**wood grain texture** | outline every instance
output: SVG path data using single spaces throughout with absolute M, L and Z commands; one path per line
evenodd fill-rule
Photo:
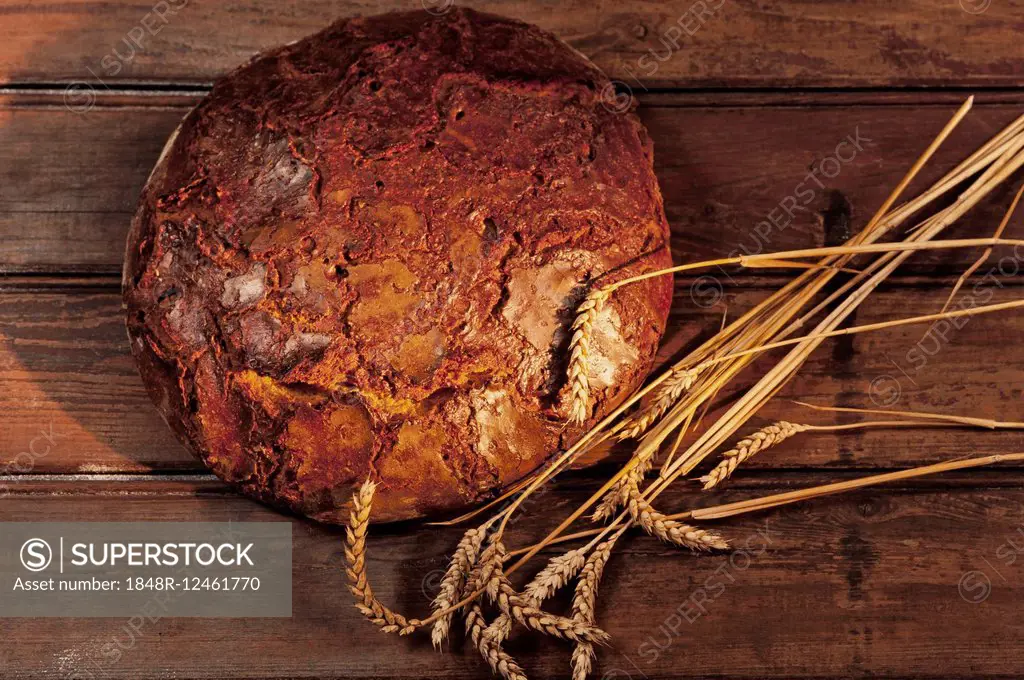
M 0 676 L 18 680 L 368 678 L 461 680 L 489 677 L 488 669 L 460 640 L 438 655 L 423 636 L 409 641 L 383 637 L 355 613 L 344 585 L 341 531 L 275 513 L 217 482 L 177 443 L 148 400 L 128 353 L 117 286 L 124 240 L 140 189 L 171 130 L 214 80 L 261 50 L 313 33 L 337 17 L 398 9 L 442 11 L 451 0 L 270 2 L 38 0 L 0 3 L 0 276 L 0 476 L 0 521 L 291 521 L 294 527 L 294 616 L 290 619 L 0 619 Z M 979 92 L 976 107 L 914 185 L 918 190 L 1024 110 L 1023 0 L 864 0 L 686 0 L 565 3 L 489 0 L 462 4 L 539 23 L 590 57 L 638 101 L 653 140 L 677 262 L 836 243 L 861 226 L 967 94 Z M 606 571 L 598 613 L 614 644 L 600 655 L 595 677 L 641 680 L 699 677 L 766 678 L 1017 678 L 1023 668 L 1024 501 L 1019 468 L 1002 467 L 925 479 L 715 523 L 741 550 L 735 554 L 693 557 L 639 535 L 626 541 Z M 852 422 L 855 416 L 809 412 L 786 401 L 793 396 L 824 404 L 930 410 L 1021 421 L 1024 315 L 1011 313 L 952 325 L 907 328 L 826 342 L 797 378 L 743 432 L 776 418 L 825 424 Z M 1024 450 L 1024 433 L 929 429 L 803 434 L 748 462 L 720 491 L 698 495 L 682 485 L 661 504 L 666 511 L 736 500 L 955 457 Z M 371 531 L 369 570 L 379 597 L 410 615 L 424 613 L 461 530 L 399 525 Z M 782 282 L 782 278 L 715 272 L 711 278 L 679 280 L 661 361 L 680 356 L 719 324 L 723 310 L 733 319 Z M 955 278 L 977 252 L 916 255 L 901 276 L 857 312 L 855 324 L 938 310 Z M 597 488 L 602 470 L 567 474 L 540 502 L 543 509 L 513 527 L 515 547 L 534 540 Z M 1020 297 L 1019 259 L 1004 251 L 992 257 L 958 299 L 965 306 Z M 567 677 L 569 647 L 522 635 L 508 646 L 535 679 Z M 950 237 L 988 235 L 1020 178 L 974 212 Z M 849 161 L 834 162 L 838 144 L 851 136 L 864 141 Z M 1024 217 L 1017 216 L 1006 235 L 1024 239 Z
M 128 350 L 116 284 L 29 280 L 0 287 L 0 410 L 6 415 L 0 433 L 0 474 L 91 472 L 200 471 L 200 465 L 177 443 L 148 400 Z M 1019 408 L 1024 382 L 1024 352 L 1016 341 L 1024 332 L 1024 314 L 1008 312 L 998 316 L 976 317 L 960 325 L 912 326 L 830 341 L 815 354 L 795 381 L 763 412 L 764 420 L 779 418 L 821 424 L 854 422 L 854 415 L 818 413 L 793 406 L 787 399 L 798 398 L 820 404 L 936 411 L 1004 420 L 1021 420 Z M 749 462 L 749 468 L 809 468 L 866 469 L 931 463 L 958 456 L 1024 450 L 1024 433 L 926 429 L 804 434 Z M 765 284 L 737 286 L 722 280 L 679 280 L 661 359 L 678 356 L 700 338 L 716 330 L 724 311 L 733 319 L 765 296 L 771 290 Z M 940 310 L 952 281 L 945 281 L 946 288 L 908 281 L 881 291 L 858 312 L 855 323 L 862 324 Z M 965 307 L 1020 297 L 1019 279 L 1009 278 L 973 281 L 957 299 L 957 305 Z M 720 399 L 725 406 L 773 360 L 768 356 Z
M 859 2 L 782 0 L 769 4 L 753 0 L 631 0 L 615 3 L 533 3 L 520 0 L 491 0 L 458 4 L 522 19 L 550 30 L 593 59 L 614 78 L 635 87 L 954 86 L 1020 85 L 1021 79 L 1019 45 L 1020 18 L 1024 8 L 1019 0 L 908 1 L 895 4 L 881 0 Z M 207 82 L 264 49 L 283 44 L 319 30 L 335 18 L 394 10 L 446 11 L 452 0 L 382 1 L 353 0 L 340 4 L 323 0 L 284 4 L 263 0 L 219 3 L 196 0 L 137 3 L 115 0 L 99 6 L 84 0 L 8 4 L 0 30 L 0 82 L 79 81 L 101 88 L 116 83 L 166 81 L 185 83 Z
M 909 97 L 869 92 L 858 95 L 805 94 L 794 99 L 771 95 L 647 95 L 639 111 L 654 140 L 657 171 L 674 235 L 673 248 L 676 262 L 838 243 L 865 223 L 962 100 L 959 94 Z M 127 230 L 139 192 L 169 135 L 200 95 L 112 94 L 101 96 L 90 110 L 78 113 L 61 105 L 58 93 L 25 92 L 0 95 L 0 234 L 0 273 L 63 272 L 119 274 Z M 910 191 L 922 190 L 1024 110 L 1024 95 L 985 95 Z M 1017 186 L 1011 182 L 949 232 L 951 237 L 990 235 Z M 966 268 L 978 252 L 955 251 L 915 256 L 906 271 L 950 274 Z M 1006 231 L 1008 237 L 1024 237 L 1024 217 L 1018 216 Z M 996 253 L 990 263 L 998 263 L 1005 251 Z
M 1023 624 L 1024 573 L 1019 557 L 1024 491 L 983 482 L 977 484 L 933 483 L 871 490 L 717 523 L 741 550 L 733 555 L 692 556 L 639 535 L 626 539 L 609 564 L 602 587 L 597 616 L 613 637 L 613 646 L 599 654 L 597 678 L 771 677 L 1014 677 L 1024 663 L 1024 649 L 1017 643 Z M 426 637 L 385 637 L 356 614 L 344 585 L 341 531 L 294 519 L 293 617 L 289 619 L 79 619 L 72 626 L 60 619 L 0 619 L 0 662 L 5 678 L 205 679 L 210 678 L 487 678 L 487 667 L 457 637 L 443 653 L 433 652 Z M 215 521 L 281 521 L 283 517 L 206 484 L 159 482 L 81 483 L 73 490 L 26 483 L 0 500 L 0 521 L 134 520 Z M 411 615 L 425 612 L 460 529 L 411 530 L 400 527 L 371 531 L 368 565 L 375 591 L 386 602 Z M 534 678 L 566 678 L 569 646 L 521 634 L 508 645 Z M 522 547 L 596 488 L 582 479 L 545 496 L 546 511 L 514 526 L 510 544 Z M 741 484 L 701 501 L 728 501 L 770 493 L 788 487 Z

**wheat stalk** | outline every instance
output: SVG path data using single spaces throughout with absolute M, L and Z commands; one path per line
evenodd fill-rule
M 829 484 L 742 501 L 675 513 L 665 517 L 670 520 L 704 520 L 721 519 L 778 507 L 789 504 L 866 488 L 890 482 L 916 478 L 948 471 L 984 467 L 1004 462 L 1024 462 L 1024 452 L 992 455 L 970 459 L 959 458 L 940 463 Z M 508 556 L 517 556 L 527 554 L 538 548 L 542 549 L 551 545 L 593 537 L 598 540 L 609 531 L 608 527 L 578 531 L 570 534 L 566 534 L 515 550 Z
M 993 249 L 990 245 L 983 252 L 968 269 L 961 274 L 950 293 L 941 311 L 945 312 L 963 285 L 982 265 L 992 253 Z M 999 238 L 1003 233 L 1024 193 L 1024 185 L 1023 183 L 1013 199 L 1009 208 L 1004 215 L 992 238 Z
M 449 610 L 465 595 L 468 576 L 477 563 L 480 555 L 480 549 L 486 536 L 486 524 L 482 527 L 469 529 L 459 543 L 440 586 L 439 592 L 432 603 L 434 613 Z M 448 611 L 434 622 L 431 634 L 432 643 L 437 649 L 448 635 L 454 611 Z
M 613 517 L 625 498 L 624 492 L 630 484 L 638 486 L 646 474 L 653 466 L 658 456 L 659 450 L 654 447 L 642 447 L 627 463 L 628 471 L 604 496 L 592 514 L 591 519 L 596 522 L 603 522 Z M 692 386 L 695 378 L 703 371 L 703 367 L 695 369 L 672 369 L 674 375 L 663 383 L 663 389 L 656 395 L 655 408 L 649 419 L 645 415 L 631 427 L 632 420 L 628 418 L 625 422 L 630 429 L 626 431 L 631 436 L 636 436 L 643 432 Z M 670 459 L 681 443 L 686 427 L 680 430 L 675 446 L 670 452 Z
M 765 427 L 737 443 L 736 447 L 722 454 L 723 460 L 708 474 L 700 478 L 706 490 L 711 489 L 729 477 L 740 463 L 798 433 L 810 431 L 819 432 L 832 432 L 875 427 L 898 428 L 935 426 L 937 422 L 946 427 L 970 427 L 986 429 L 1024 429 L 1024 423 L 946 415 L 923 412 L 835 407 L 821 407 L 797 401 L 797 404 L 820 410 L 863 413 L 874 413 L 903 416 L 907 420 L 891 420 L 867 421 L 837 425 L 819 425 L 797 424 L 781 421 Z
M 504 544 L 499 536 L 494 536 L 481 555 L 479 582 L 492 602 L 497 599 L 499 590 L 499 576 L 502 572 L 503 563 L 507 553 Z
M 796 424 L 786 421 L 779 421 L 762 428 L 749 436 L 739 441 L 735 447 L 723 453 L 723 460 L 708 474 L 700 478 L 704 485 L 704 490 L 710 490 L 729 477 L 739 465 L 758 453 L 776 445 L 798 433 L 808 430 L 811 426 L 800 424 Z
M 824 271 L 835 273 L 841 272 L 863 274 L 865 270 L 853 270 L 824 261 L 814 264 L 802 264 L 788 259 L 845 256 L 854 256 L 864 254 L 881 254 L 904 253 L 927 250 L 970 247 L 975 246 L 1020 245 L 1021 240 L 986 237 L 970 239 L 952 239 L 930 242 L 913 240 L 890 242 L 863 242 L 865 235 L 880 224 L 881 217 L 888 217 L 888 213 L 880 212 L 854 240 L 843 245 L 808 248 L 770 253 L 762 253 L 695 262 L 651 271 L 609 285 L 602 289 L 605 299 L 614 291 L 626 285 L 650 279 L 698 269 L 736 265 L 748 268 L 764 267 L 775 268 L 779 266 L 805 268 L 812 274 Z
M 606 493 L 591 516 L 592 521 L 603 522 L 614 516 L 619 508 L 624 504 L 626 496 L 625 492 L 630 485 L 638 486 L 653 465 L 657 454 L 655 449 L 638 453 L 631 461 L 634 465 L 625 476 L 618 480 L 614 486 Z
M 571 387 L 569 421 L 577 425 L 585 422 L 589 414 L 590 400 L 589 357 L 594 323 L 611 291 L 607 289 L 598 288 L 590 292 L 576 310 L 577 315 L 572 325 L 573 334 L 569 346 L 570 359 L 568 370 L 568 376 Z
M 499 645 L 505 641 L 510 636 L 512 628 L 512 620 L 509 614 L 502 612 L 495 619 L 483 632 L 483 636 L 490 640 L 492 644 Z
M 356 608 L 368 619 L 386 633 L 397 632 L 401 635 L 409 634 L 422 624 L 419 620 L 409 619 L 389 609 L 376 599 L 370 586 L 366 570 L 366 548 L 365 544 L 374 493 L 376 484 L 367 479 L 358 491 L 353 495 L 350 522 L 346 530 L 346 558 L 348 563 L 347 574 L 350 581 L 350 590 L 357 599 Z
M 663 476 L 653 496 L 663 491 L 678 477 L 688 473 L 771 398 L 791 378 L 822 340 L 803 341 L 765 375 L 710 428 L 702 434 Z M 928 241 L 958 219 L 984 196 L 1024 163 L 1024 154 L 1017 153 L 1024 141 L 1023 137 L 1012 139 L 979 178 L 950 205 L 925 222 L 922 229 L 909 238 L 914 242 Z M 831 331 L 844 321 L 913 251 L 905 250 L 899 254 L 889 253 L 865 270 L 864 279 L 859 275 L 853 279 L 859 287 L 840 302 L 815 328 L 815 333 Z M 874 237 L 876 224 L 886 223 L 886 211 L 952 127 L 966 111 L 965 106 L 919 160 L 868 225 L 860 238 Z M 821 289 L 817 283 L 800 291 L 800 306 L 806 303 L 806 295 Z M 786 307 L 786 318 L 798 308 L 795 301 Z M 667 423 L 659 429 L 664 431 L 672 425 Z
M 937 421 L 946 425 L 961 425 L 975 427 L 983 429 L 1024 429 L 1024 422 L 1014 421 L 999 421 L 991 419 L 911 410 L 894 410 L 845 407 L 825 406 L 794 400 L 795 404 L 815 410 L 820 411 L 868 414 L 877 414 L 898 416 L 916 421 L 928 420 Z
M 571 658 L 572 676 L 572 680 L 584 680 L 589 676 L 592 671 L 594 658 L 596 656 L 593 644 L 582 642 L 575 645 Z
M 480 650 L 493 671 L 498 673 L 507 680 L 527 680 L 525 673 L 513 657 L 506 652 L 497 644 L 483 636 L 480 640 Z
M 717 534 L 688 525 L 669 518 L 655 509 L 641 494 L 637 486 L 631 484 L 623 491 L 625 504 L 633 521 L 639 525 L 648 533 L 666 542 L 699 551 L 707 551 L 713 549 L 728 549 L 729 545 L 726 540 Z
M 830 257 L 842 253 L 847 260 L 855 253 L 872 251 L 861 249 L 856 244 L 876 239 L 965 179 L 982 170 L 983 174 L 956 202 L 925 223 L 927 228 L 911 237 L 911 243 L 900 244 L 808 313 L 791 323 L 800 311 L 830 279 L 831 270 L 822 270 L 817 280 L 803 274 L 736 321 L 692 354 L 694 361 L 709 355 L 716 349 L 730 345 L 741 348 L 752 340 L 761 344 L 788 323 L 786 335 L 858 283 L 865 283 L 816 328 L 817 333 L 830 332 L 858 305 L 910 254 L 963 214 L 1022 164 L 1024 159 L 1011 156 L 1024 139 L 1019 130 L 1023 116 L 942 179 L 931 189 L 891 214 L 887 212 L 904 189 L 966 113 L 972 103 L 968 100 L 914 165 L 862 232 L 851 241 L 854 245 L 847 249 L 829 249 Z M 652 498 L 664 490 L 679 476 L 687 473 L 779 390 L 823 338 L 805 340 L 693 444 L 662 475 L 653 490 Z M 512 572 L 529 560 L 544 546 L 556 539 L 594 503 L 599 501 L 630 469 L 627 465 L 541 540 L 531 548 L 510 568 Z M 692 408 L 675 411 L 646 441 L 643 448 L 658 446 L 679 423 L 692 417 Z M 714 393 L 739 372 L 748 361 L 733 361 L 693 403 Z M 967 244 L 948 242 L 942 246 L 963 246 Z M 663 381 L 666 375 L 662 374 L 652 384 Z M 529 493 L 540 484 L 536 482 L 525 493 Z
M 940 463 L 834 483 L 743 501 L 690 511 L 669 516 L 670 520 L 685 518 L 699 520 L 719 519 L 780 506 L 797 502 L 869 487 L 884 483 L 909 479 L 950 471 L 981 467 L 1003 462 L 1024 462 L 1024 453 L 1012 453 L 1010 454 L 998 454 L 972 459 L 957 459 Z
M 623 480 L 621 480 L 606 493 L 597 505 L 591 516 L 591 520 L 598 523 L 606 521 L 614 516 L 621 505 L 622 490 Z
M 890 218 L 884 229 L 875 229 L 876 225 L 912 178 L 969 109 L 973 100 L 969 99 L 921 157 L 862 233 L 850 242 L 854 245 L 769 254 L 776 258 L 783 256 L 797 257 L 830 256 L 832 261 L 847 261 L 856 254 L 876 252 L 910 254 L 914 251 L 939 247 L 961 247 L 994 244 L 995 239 L 981 239 L 950 241 L 941 244 L 923 243 L 935 233 L 929 232 L 914 242 L 877 245 L 860 245 L 869 236 L 876 238 L 899 221 Z M 826 276 L 808 286 L 809 277 L 799 276 L 774 295 L 737 320 L 694 353 L 696 358 L 706 355 L 717 345 L 738 344 L 733 336 L 738 333 L 742 338 L 768 336 L 778 331 L 829 280 Z M 668 375 L 662 374 L 630 398 L 588 432 L 567 451 L 561 454 L 546 472 L 532 482 L 505 513 L 499 531 L 503 530 L 522 501 L 553 475 L 574 459 L 590 440 L 619 415 L 666 379 Z M 601 297 L 605 298 L 618 288 L 636 282 L 679 271 L 732 263 L 751 265 L 751 260 L 761 256 L 743 256 L 696 263 L 640 275 L 614 283 L 602 289 Z M 998 144 L 993 140 L 940 182 L 952 185 L 952 181 L 985 162 L 990 162 L 997 153 L 1002 153 L 1012 140 L 1003 140 Z M 545 540 L 555 538 L 597 501 L 628 471 L 627 466 L 551 532 Z M 701 459 L 694 457 L 693 449 L 703 445 L 703 440 L 692 446 L 681 461 L 674 461 L 669 473 L 672 478 L 664 478 L 655 495 L 672 482 L 684 466 L 686 472 Z M 934 190 L 906 206 L 902 220 L 936 197 Z M 769 320 L 763 329 L 755 324 L 752 332 L 748 332 L 748 322 L 767 311 L 782 312 Z M 740 362 L 717 378 L 713 393 L 739 371 L 746 362 Z M 658 446 L 665 435 L 675 428 L 678 421 L 674 419 L 658 429 L 663 433 L 651 441 L 652 446 Z M 537 553 L 532 550 L 510 568 L 510 572 L 519 568 Z M 808 273 L 825 272 L 833 275 L 838 270 L 833 267 L 811 269 Z M 951 208 L 944 211 L 953 216 L 948 222 L 963 214 Z M 795 292 L 799 299 L 793 302 L 785 297 Z M 693 415 L 683 411 L 679 418 L 688 419 Z M 964 203 L 953 207 L 966 209 L 970 204 Z M 1002 244 L 1017 243 L 1001 239 Z M 1001 139 L 1010 133 L 1003 133 L 996 138 Z M 883 273 L 883 278 L 890 273 L 890 269 Z M 1005 173 L 998 180 L 1005 179 Z

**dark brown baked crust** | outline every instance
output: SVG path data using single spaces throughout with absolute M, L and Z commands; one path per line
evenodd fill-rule
M 143 193 L 127 246 L 124 287 L 129 335 L 144 380 L 166 421 L 216 474 L 257 498 L 327 522 L 341 522 L 352 485 L 369 475 L 381 482 L 375 503 L 376 522 L 415 517 L 475 504 L 521 478 L 580 435 L 582 428 L 566 427 L 566 344 L 574 307 L 592 280 L 606 281 L 669 265 L 668 232 L 646 132 L 635 116 L 601 104 L 609 82 L 595 67 L 556 38 L 524 23 L 454 8 L 442 18 L 417 11 L 340 21 L 319 34 L 264 55 L 219 81 L 170 142 Z M 595 416 L 607 413 L 643 380 L 653 360 L 670 305 L 671 281 L 665 277 L 617 292 L 597 322 L 592 366 Z

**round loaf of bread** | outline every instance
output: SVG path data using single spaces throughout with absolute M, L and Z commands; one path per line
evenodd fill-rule
M 671 283 L 666 276 L 623 288 L 605 306 L 595 322 L 588 367 L 592 386 L 591 421 L 569 427 L 566 367 L 573 311 L 589 287 L 670 265 L 667 222 L 652 165 L 652 147 L 637 116 L 610 101 L 611 84 L 597 68 L 557 38 L 520 22 L 456 8 L 439 17 L 422 11 L 339 21 L 318 35 L 261 55 L 221 80 L 183 121 L 145 187 L 127 244 L 124 289 L 129 335 L 141 375 L 160 411 L 181 439 L 218 476 L 257 499 L 327 522 L 344 522 L 353 486 L 368 477 L 379 482 L 372 519 L 385 522 L 456 510 L 487 499 L 542 465 L 638 387 L 651 367 L 670 307 Z

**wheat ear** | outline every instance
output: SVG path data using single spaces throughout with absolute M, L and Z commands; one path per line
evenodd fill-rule
M 576 642 L 583 641 L 599 644 L 606 644 L 610 638 L 607 633 L 593 625 L 581 623 L 567 617 L 551 614 L 528 604 L 514 590 L 503 574 L 499 579 L 499 594 L 497 601 L 499 608 L 517 622 L 529 628 L 551 636 Z
M 607 492 L 598 504 L 591 516 L 592 521 L 600 523 L 606 521 L 614 516 L 621 503 L 621 479 L 614 487 Z
M 644 433 L 674 405 L 680 398 L 684 394 L 691 389 L 702 368 L 697 367 L 686 369 L 672 369 L 672 375 L 663 382 L 655 394 L 651 404 L 630 418 L 616 436 L 621 441 L 637 437 Z
M 606 644 L 610 637 L 602 630 L 590 624 L 584 624 L 567 617 L 551 614 L 529 604 L 516 592 L 502 572 L 495 575 L 499 591 L 497 602 L 499 609 L 510 616 L 515 621 L 529 628 L 551 636 L 576 642 L 583 641 L 599 644 Z
M 479 650 L 494 672 L 498 673 L 506 680 L 526 680 L 526 674 L 513 657 L 503 650 L 499 644 L 484 634 L 480 637 Z
M 612 539 L 601 543 L 596 547 L 584 565 L 575 589 L 571 613 L 573 619 L 582 623 L 594 624 L 595 620 L 595 607 L 599 583 L 605 566 L 609 558 L 617 536 Z M 584 680 L 591 672 L 595 655 L 594 646 L 588 642 L 578 642 L 575 647 L 572 656 L 572 680 Z
M 704 485 L 704 490 L 712 489 L 730 476 L 739 465 L 758 453 L 772 447 L 793 436 L 810 428 L 808 425 L 796 424 L 786 421 L 778 421 L 759 430 L 738 442 L 734 448 L 723 453 L 723 460 L 708 474 L 700 478 Z
M 627 487 L 632 484 L 638 487 L 647 472 L 653 466 L 657 451 L 653 449 L 646 454 L 642 456 L 635 466 L 606 493 L 590 517 L 596 522 L 603 522 L 612 518 L 623 504 Z
M 637 461 L 630 471 L 616 483 L 605 495 L 591 516 L 592 520 L 596 522 L 603 522 L 615 516 L 616 512 L 625 502 L 627 488 L 631 485 L 638 487 L 646 474 L 653 466 L 658 456 L 658 448 L 648 448 L 647 450 L 639 452 L 635 455 Z
M 580 572 L 586 561 L 585 549 L 581 548 L 572 550 L 553 558 L 549 562 L 524 589 L 524 596 L 538 604 L 550 598 L 560 589 L 570 582 Z
M 586 560 L 585 549 L 581 548 L 568 551 L 551 559 L 548 563 L 523 590 L 522 595 L 524 602 L 539 608 L 542 603 L 571 581 L 581 570 Z M 508 614 L 502 613 L 495 620 L 483 633 L 499 643 L 507 639 L 511 632 L 512 620 Z
M 573 641 L 584 641 L 603 644 L 609 639 L 607 633 L 592 625 L 579 623 L 569 618 L 548 613 L 531 604 L 528 600 L 515 591 L 500 565 L 506 554 L 503 544 L 498 540 L 493 540 L 489 547 L 495 548 L 495 555 L 500 555 L 499 567 L 491 570 L 486 590 L 491 599 L 497 603 L 499 610 L 512 620 L 534 630 L 556 637 Z M 481 560 L 482 576 L 487 574 L 486 567 Z M 492 637 L 484 634 L 483 638 Z
M 368 479 L 353 496 L 350 523 L 346 530 L 346 558 L 348 563 L 347 574 L 350 581 L 350 590 L 357 599 L 355 606 L 364 616 L 386 633 L 397 632 L 401 635 L 409 634 L 422 624 L 418 619 L 408 619 L 384 606 L 374 595 L 366 574 L 366 549 L 365 542 L 368 529 L 373 496 L 375 491 L 375 484 Z
M 479 559 L 481 546 L 486 535 L 485 527 L 469 529 L 464 535 L 456 549 L 445 575 L 442 580 L 439 591 L 433 602 L 433 609 L 435 613 L 447 610 L 460 601 L 466 592 L 467 578 Z M 432 644 L 438 648 L 448 635 L 454 612 L 450 611 L 443 615 L 434 623 L 431 634 Z
M 570 358 L 568 370 L 568 377 L 571 387 L 569 421 L 577 425 L 585 422 L 589 414 L 590 400 L 590 383 L 588 366 L 594 321 L 601 310 L 611 291 L 601 288 L 589 292 L 577 309 L 577 315 L 572 325 L 573 334 L 569 346 Z
M 705 551 L 713 549 L 727 549 L 729 546 L 725 539 L 713 532 L 696 528 L 669 518 L 656 510 L 641 494 L 637 485 L 628 485 L 623 493 L 625 504 L 634 522 L 639 525 L 648 533 L 666 542 L 699 551 Z
M 466 634 L 494 672 L 498 673 L 507 680 L 526 680 L 526 675 L 514 658 L 502 649 L 500 643 L 485 634 L 488 626 L 478 599 L 469 605 L 465 621 Z M 473 570 L 468 580 L 468 584 L 474 591 L 478 590 L 483 583 L 481 576 L 483 565 L 479 563 Z

